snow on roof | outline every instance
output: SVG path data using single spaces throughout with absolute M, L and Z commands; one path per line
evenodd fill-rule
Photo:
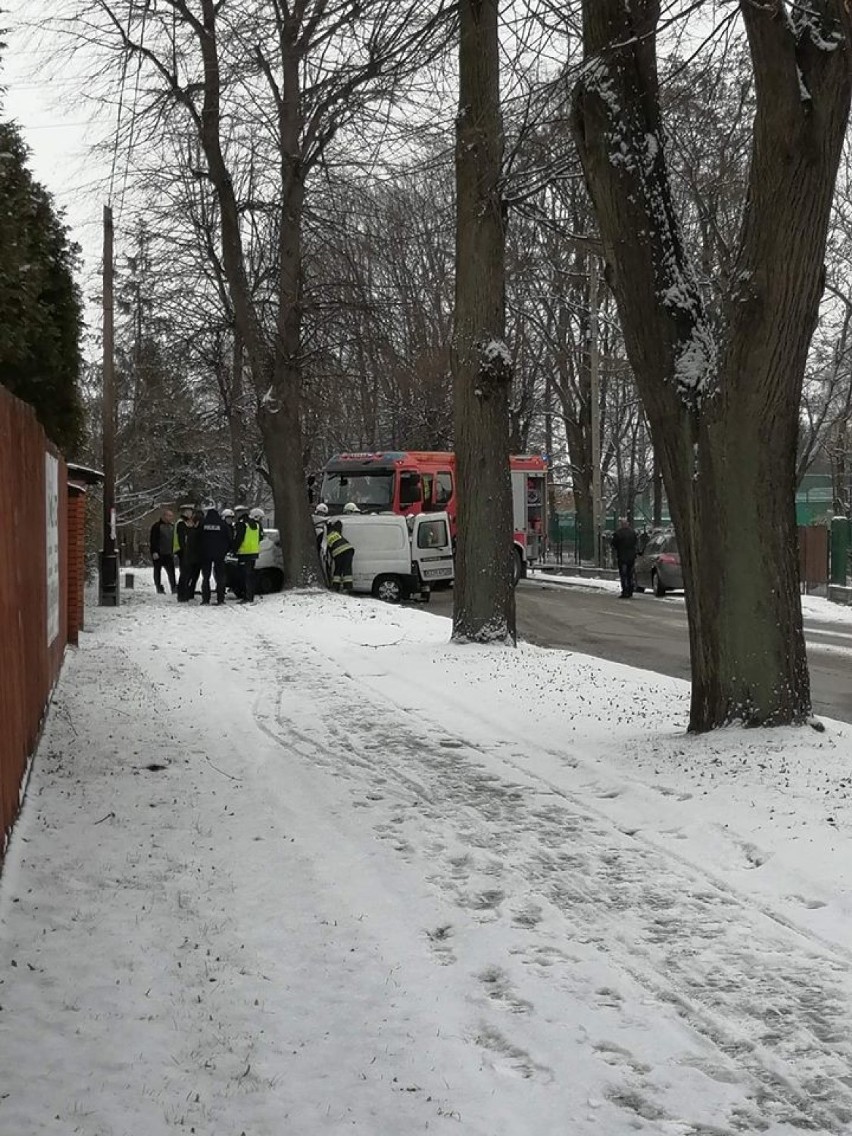
M 104 480 L 104 472 L 74 463 L 66 463 L 66 467 L 69 475 L 69 480 L 81 482 L 88 485 L 98 484 Z

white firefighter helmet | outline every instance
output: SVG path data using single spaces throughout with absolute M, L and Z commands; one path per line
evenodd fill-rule
M 343 512 L 348 513 L 357 513 L 360 511 L 357 504 L 354 502 L 350 501 L 345 504 Z
M 227 520 L 233 518 L 235 515 L 234 510 L 230 508 L 226 508 L 222 510 L 221 515 L 222 518 Z
M 315 509 L 315 513 L 319 515 L 327 515 L 329 511 L 327 505 L 323 501 L 317 504 Z
M 252 509 L 249 513 L 249 517 L 255 520 L 260 521 L 264 520 L 265 516 L 263 509 L 257 507 Z

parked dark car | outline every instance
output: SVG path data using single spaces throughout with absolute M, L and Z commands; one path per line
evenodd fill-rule
M 671 530 L 652 534 L 635 564 L 635 583 L 639 590 L 650 589 L 658 596 L 664 596 L 669 590 L 682 590 L 684 586 L 676 535 Z

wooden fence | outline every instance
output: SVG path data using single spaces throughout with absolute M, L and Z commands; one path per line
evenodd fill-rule
M 798 526 L 800 581 L 806 593 L 812 588 L 828 584 L 829 551 L 829 531 L 826 525 Z
M 68 636 L 68 490 L 66 464 L 47 439 L 32 409 L 0 386 L 0 628 L 0 860 L 19 809 L 30 759 L 37 743 L 52 690 L 60 671 Z

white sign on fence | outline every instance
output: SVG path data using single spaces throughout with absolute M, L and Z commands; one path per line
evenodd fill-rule
M 47 640 L 49 646 L 59 634 L 60 612 L 60 561 L 59 538 L 59 462 L 51 453 L 45 453 L 45 484 L 46 498 L 45 502 L 46 532 L 46 589 L 47 611 Z

